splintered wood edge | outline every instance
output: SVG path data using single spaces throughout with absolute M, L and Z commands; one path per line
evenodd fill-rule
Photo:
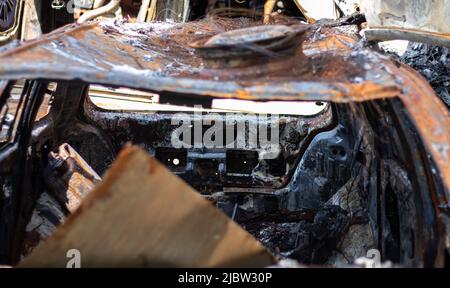
M 219 223 L 215 225 L 198 227 L 204 234 L 189 236 L 192 232 L 186 231 L 186 227 L 179 227 L 188 237 L 181 241 L 180 234 L 173 238 L 170 230 L 166 230 L 166 234 L 154 236 L 159 233 L 147 226 L 148 236 L 168 239 L 177 238 L 180 245 L 174 246 L 170 242 L 167 247 L 175 248 L 173 253 L 162 248 L 166 243 L 157 243 L 158 249 L 153 251 L 151 246 L 141 253 L 148 255 L 162 256 L 154 264 L 152 256 L 140 264 L 136 262 L 136 255 L 126 254 L 121 256 L 133 258 L 124 260 L 124 266 L 139 267 L 197 267 L 266 267 L 275 263 L 274 257 L 255 238 L 206 200 L 196 191 L 178 177 L 174 175 L 164 166 L 138 146 L 127 146 L 119 154 L 116 160 L 105 175 L 104 179 L 84 200 L 80 208 L 73 213 L 58 230 L 32 252 L 30 256 L 19 263 L 18 267 L 65 267 L 69 259 L 66 256 L 67 251 L 75 247 L 69 247 L 68 243 L 84 242 L 88 255 L 82 255 L 89 260 L 81 266 L 88 267 L 112 267 L 123 266 L 118 262 L 109 263 L 105 259 L 95 259 L 95 255 L 105 254 L 111 247 L 110 243 L 98 243 L 98 251 L 91 246 L 97 241 L 95 234 L 83 235 L 83 228 L 92 229 L 89 225 L 90 219 L 99 221 L 104 219 L 108 225 L 117 216 L 112 206 L 105 214 L 98 215 L 98 207 L 104 205 L 113 205 L 114 200 L 110 198 L 112 194 L 127 202 L 126 191 L 122 190 L 114 184 L 120 184 L 121 176 L 129 177 L 128 173 L 132 173 L 133 162 L 148 161 L 149 176 L 155 171 L 161 178 L 171 180 L 164 186 L 171 187 L 176 186 L 176 191 L 166 191 L 170 197 L 174 198 L 180 203 L 173 203 L 175 208 L 186 204 L 180 202 L 187 199 L 191 208 L 195 208 L 195 218 L 200 218 L 200 222 L 206 222 L 202 218 L 207 218 L 206 223 Z M 209 250 L 200 251 L 185 251 L 183 256 L 179 253 L 184 249 L 178 246 L 196 247 L 192 242 L 212 235 L 214 229 L 222 229 L 220 239 L 210 239 L 219 242 L 215 245 L 206 245 Z M 161 209 L 162 211 L 150 212 L 160 217 L 175 220 L 179 220 L 172 210 Z M 111 229 L 98 234 L 109 233 L 117 238 L 116 232 L 123 232 L 124 226 L 111 225 Z M 145 199 L 150 205 L 153 195 L 142 194 L 133 187 L 130 192 Z M 153 190 L 156 197 L 161 196 L 160 190 L 168 189 L 162 186 L 153 188 L 147 187 L 143 189 L 160 189 Z M 157 262 L 166 259 L 167 255 L 173 257 L 171 263 Z M 187 227 L 195 227 L 196 223 L 189 223 L 190 217 L 186 222 Z M 116 250 L 127 251 L 130 247 L 120 247 Z M 154 175 L 146 179 L 151 182 L 156 180 Z M 91 219 L 89 214 L 93 214 L 99 219 Z M 167 201 L 162 196 L 161 201 Z M 134 237 L 128 234 L 124 237 Z M 146 241 L 145 238 L 138 241 Z M 192 262 L 186 261 L 192 258 Z M 169 226 L 174 223 L 167 223 Z M 211 254 L 206 253 L 211 250 Z

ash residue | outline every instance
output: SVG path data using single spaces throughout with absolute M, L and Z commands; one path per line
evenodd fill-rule
M 267 248 L 282 259 L 286 257 L 296 260 L 303 264 L 325 264 L 336 248 L 339 240 L 343 235 L 347 229 L 350 221 L 346 211 L 335 205 L 330 205 L 322 208 L 316 213 L 313 219 L 286 223 L 266 222 L 254 223 L 251 225 L 245 225 L 246 229 Z
M 253 235 L 266 247 L 276 254 L 284 253 L 289 252 L 295 249 L 297 245 L 297 233 L 299 233 L 300 227 L 299 223 L 283 223 L 263 222 L 256 225 L 250 230 Z
M 425 77 L 436 92 L 436 93 L 443 101 L 450 110 L 450 49 L 421 43 L 410 43 L 406 52 L 400 58 L 401 61 L 409 65 L 421 73 Z

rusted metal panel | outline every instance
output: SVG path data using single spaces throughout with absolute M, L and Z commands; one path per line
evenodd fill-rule
M 21 40 L 30 40 L 42 36 L 41 21 L 39 20 L 39 16 L 38 11 L 40 11 L 42 3 L 32 0 L 24 0 L 23 19 L 21 27 Z
M 403 39 L 418 42 L 423 42 L 441 46 L 445 46 L 450 47 L 450 0 L 437 0 L 433 1 L 425 0 L 365 0 L 362 7 L 367 19 L 370 28 L 365 33 L 368 38 L 372 40 L 386 40 Z
M 81 267 L 266 267 L 274 264 L 274 259 L 260 243 L 225 215 L 220 212 L 191 187 L 169 171 L 165 167 L 139 147 L 125 147 L 105 176 L 103 182 L 83 201 L 82 205 L 54 234 L 18 266 L 23 267 L 65 267 L 67 262 L 66 254 L 69 249 L 78 249 L 81 254 Z
M 450 119 L 446 108 L 435 95 L 428 83 L 412 69 L 394 62 L 389 58 L 358 44 L 356 39 L 339 27 L 335 28 L 324 25 L 315 25 L 308 34 L 302 51 L 297 52 L 306 55 L 307 59 L 296 54 L 291 57 L 267 57 L 266 63 L 238 69 L 205 68 L 202 59 L 189 44 L 201 39 L 214 36 L 221 32 L 257 25 L 249 20 L 237 19 L 219 19 L 210 23 L 206 20 L 184 24 L 154 23 L 134 24 L 130 23 L 104 22 L 69 26 L 37 40 L 25 43 L 16 49 L 0 53 L 0 79 L 34 78 L 44 78 L 74 80 L 78 79 L 86 82 L 129 87 L 160 93 L 188 94 L 198 96 L 260 100 L 316 100 L 336 102 L 355 102 L 399 97 L 407 109 L 438 169 L 439 174 L 450 194 Z
M 378 64 L 383 58 L 377 54 L 362 50 L 356 50 L 351 55 L 351 43 L 339 41 L 346 36 L 329 38 L 339 42 L 323 44 L 327 40 L 309 33 L 309 41 L 319 46 L 309 45 L 312 51 L 304 50 L 305 54 L 321 54 L 320 60 L 316 57 L 306 62 L 293 56 L 287 59 L 268 56 L 265 65 L 243 69 L 204 69 L 202 59 L 189 44 L 201 38 L 212 36 L 225 29 L 236 29 L 252 24 L 245 21 L 222 20 L 226 23 L 213 24 L 201 22 L 175 25 L 166 23 L 130 24 L 116 25 L 112 22 L 92 23 L 79 26 L 69 26 L 35 41 L 27 42 L 17 49 L 0 53 L 0 79 L 32 78 L 79 79 L 87 82 L 138 88 L 159 92 L 172 92 L 228 98 L 235 97 L 254 100 L 330 100 L 342 102 L 357 101 L 393 96 L 400 91 L 394 77 L 385 73 Z M 347 47 L 345 53 L 327 52 L 335 44 Z M 324 27 L 319 35 L 326 36 L 335 33 Z
M 426 0 L 363 0 L 363 9 L 371 26 L 380 27 L 399 27 L 407 29 L 419 29 L 425 31 L 450 35 L 450 1 L 446 0 L 436 0 L 432 1 Z

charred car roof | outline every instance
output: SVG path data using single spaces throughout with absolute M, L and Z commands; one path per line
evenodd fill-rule
M 301 36 L 295 33 L 295 37 L 304 37 L 303 49 L 284 51 L 265 49 L 274 46 L 269 42 L 263 51 L 254 52 L 264 56 L 251 64 L 239 57 L 240 47 L 225 47 L 231 51 L 237 50 L 236 59 L 225 59 L 226 64 L 236 60 L 238 67 L 225 65 L 208 65 L 204 55 L 220 55 L 221 49 L 207 50 L 214 48 L 202 44 L 212 37 L 222 32 L 256 25 L 244 19 L 217 19 L 213 21 L 207 20 L 182 24 L 162 23 L 150 23 L 138 24 L 118 22 L 93 22 L 81 25 L 70 25 L 36 40 L 24 43 L 14 49 L 0 52 L 0 80 L 29 79 L 76 80 L 85 82 L 134 88 L 169 95 L 200 97 L 234 98 L 265 101 L 270 100 L 295 100 L 306 101 L 315 100 L 346 103 L 389 98 L 399 98 L 407 109 L 438 169 L 448 195 L 450 188 L 450 121 L 448 111 L 425 80 L 411 68 L 400 64 L 362 45 L 352 26 L 336 27 L 318 24 L 304 29 Z M 266 40 L 280 35 L 265 28 Z M 292 26 L 297 24 L 286 21 L 283 25 Z M 273 39 L 274 43 L 281 40 L 278 36 Z M 439 199 L 442 204 L 447 199 Z

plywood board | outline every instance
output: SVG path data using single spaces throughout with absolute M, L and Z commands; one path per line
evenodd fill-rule
M 169 171 L 155 159 L 139 147 L 133 146 L 124 149 L 106 174 L 104 179 L 84 201 L 80 208 L 45 242 L 36 249 L 19 267 L 65 267 L 69 259 L 66 255 L 70 249 L 80 250 L 81 267 L 265 267 L 273 264 L 273 258 L 259 242 L 205 199 L 196 191 Z

